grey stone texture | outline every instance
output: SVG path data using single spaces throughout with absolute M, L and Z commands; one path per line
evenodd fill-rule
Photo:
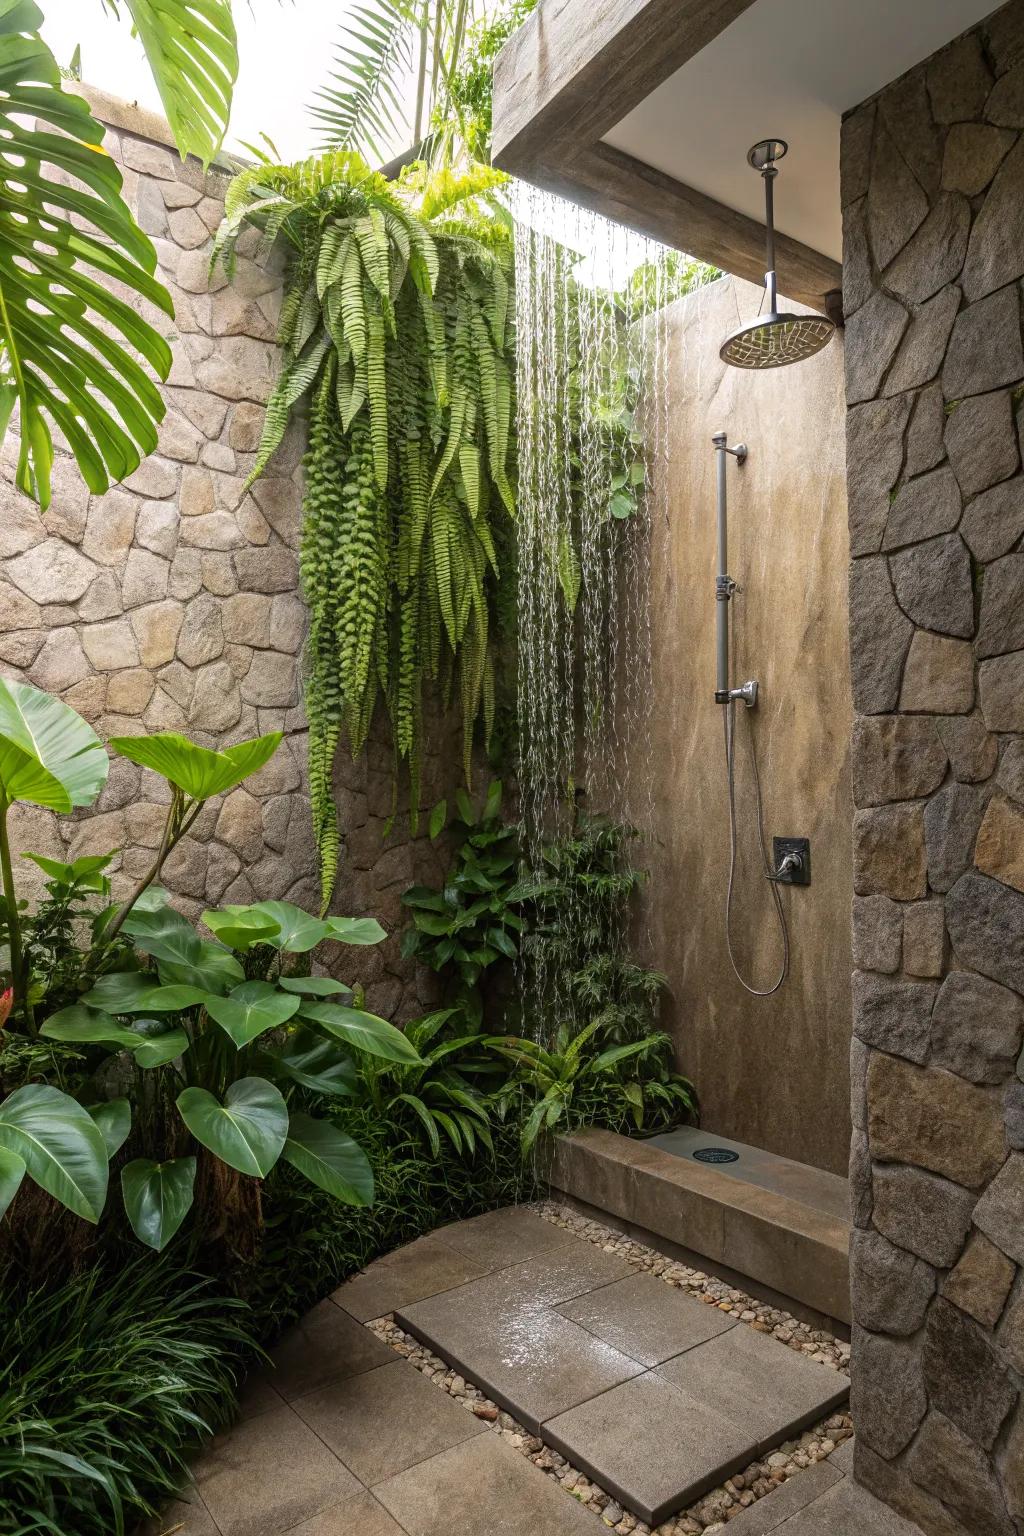
M 5 673 L 56 693 L 83 714 L 103 738 L 139 730 L 181 730 L 214 749 L 275 729 L 286 736 L 274 759 L 236 796 L 204 818 L 166 870 L 176 904 L 193 917 L 210 905 L 276 897 L 315 909 L 319 893 L 307 795 L 306 739 L 299 670 L 306 615 L 299 591 L 298 554 L 302 517 L 301 430 L 292 428 L 263 478 L 245 494 L 278 361 L 274 335 L 282 288 L 281 260 L 256 256 L 252 236 L 242 236 L 235 280 L 207 273 L 212 232 L 219 223 L 226 180 L 123 127 L 107 131 L 103 146 L 125 172 L 125 193 L 156 240 L 160 275 L 175 299 L 175 320 L 147 307 L 145 316 L 169 338 L 174 361 L 157 451 L 108 494 L 90 497 L 72 460 L 58 451 L 52 508 L 43 517 L 11 484 L 16 437 L 10 434 L 0 468 L 0 656 Z M 428 972 L 399 954 L 400 896 L 406 884 L 440 880 L 447 858 L 446 840 L 413 839 L 402 813 L 383 839 L 391 814 L 391 751 L 384 727 L 375 727 L 367 750 L 355 764 L 343 748 L 335 768 L 336 795 L 346 844 L 335 902 L 337 911 L 378 916 L 393 936 L 381 947 L 336 950 L 339 974 L 364 986 L 369 1008 L 401 1022 L 426 1010 L 437 997 Z M 112 847 L 127 832 L 131 847 L 113 869 L 114 895 L 125 894 L 158 843 L 164 808 L 161 782 L 138 772 L 116 806 L 113 786 L 126 783 L 115 769 L 99 806 L 58 824 L 65 848 Z M 449 791 L 454 736 L 441 721 L 424 763 L 423 803 L 430 806 Z
M 842 181 L 860 324 L 847 329 L 851 537 L 851 666 L 854 685 L 854 1013 L 857 1061 L 852 1090 L 857 1227 L 851 1249 L 853 1315 L 852 1400 L 858 1424 L 856 1476 L 928 1536 L 1007 1536 L 1024 1529 L 1024 1301 L 1024 815 L 1024 476 L 1021 465 L 1024 376 L 1024 0 L 1011 2 L 850 115 L 843 127 Z M 865 211 L 871 262 L 866 264 L 856 209 Z

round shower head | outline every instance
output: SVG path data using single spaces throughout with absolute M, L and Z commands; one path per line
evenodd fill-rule
M 738 367 L 756 369 L 778 367 L 802 361 L 814 355 L 828 344 L 835 330 L 833 322 L 821 314 L 798 315 L 791 313 L 771 313 L 746 324 L 729 335 L 721 346 L 720 357 L 725 363 Z
M 781 138 L 758 141 L 748 152 L 747 161 L 764 180 L 767 265 L 765 292 L 768 312 L 730 334 L 720 348 L 720 358 L 729 365 L 753 369 L 772 368 L 802 361 L 814 355 L 829 343 L 835 331 L 834 322 L 820 314 L 800 315 L 777 312 L 773 184 L 778 174 L 777 162 L 788 153 L 788 145 Z

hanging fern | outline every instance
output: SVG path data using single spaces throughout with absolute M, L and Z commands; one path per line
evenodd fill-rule
M 513 375 L 511 356 L 512 256 L 508 222 L 480 203 L 500 178 L 488 168 L 432 180 L 419 169 L 391 184 L 352 152 L 336 152 L 290 167 L 259 166 L 241 173 L 230 187 L 214 254 L 230 269 L 235 241 L 245 222 L 257 224 L 267 241 L 286 239 L 294 254 L 280 325 L 282 364 L 250 482 L 266 469 L 300 401 L 310 400 L 301 576 L 311 618 L 305 693 L 310 735 L 310 786 L 325 905 L 330 898 L 338 866 L 339 836 L 332 794 L 332 765 L 343 735 L 355 756 L 365 744 L 379 701 L 390 717 L 397 762 L 407 765 L 413 818 L 419 803 L 425 685 L 437 685 L 443 701 L 459 700 L 467 782 L 476 723 L 489 733 L 494 697 L 494 609 L 504 537 L 500 524 L 512 514 L 511 434 Z

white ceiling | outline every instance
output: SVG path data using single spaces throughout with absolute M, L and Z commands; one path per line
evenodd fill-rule
M 758 140 L 778 136 L 790 144 L 775 189 L 776 228 L 840 261 L 841 225 L 839 198 L 839 138 L 841 115 L 993 11 L 993 0 L 756 0 L 750 8 L 604 136 L 605 141 L 731 207 L 763 221 L 763 186 L 746 162 L 747 149 Z

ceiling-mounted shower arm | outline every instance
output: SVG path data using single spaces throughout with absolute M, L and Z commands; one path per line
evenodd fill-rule
M 766 265 L 765 281 L 768 313 L 774 315 L 777 311 L 777 286 L 774 217 L 774 181 L 778 174 L 776 161 L 784 157 L 788 150 L 787 142 L 780 140 L 764 140 L 753 146 L 748 152 L 748 163 L 762 175 L 765 192 Z

